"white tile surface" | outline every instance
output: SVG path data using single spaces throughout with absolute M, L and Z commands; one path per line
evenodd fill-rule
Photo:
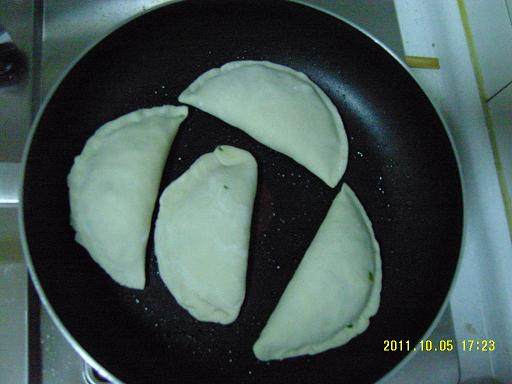
M 478 352 L 459 352 L 461 382 L 483 378 L 495 378 L 506 382 L 512 380 L 512 321 L 512 281 L 509 274 L 512 269 L 512 249 L 497 175 L 484 117 L 459 11 L 456 1 L 434 0 L 395 0 L 400 25 L 401 25 L 406 55 L 432 56 L 440 58 L 440 70 L 415 69 L 413 72 L 421 86 L 425 89 L 447 122 L 454 146 L 457 150 L 463 176 L 464 194 L 465 237 L 463 242 L 461 266 L 450 300 L 457 339 L 480 338 L 493 338 L 499 347 L 494 353 Z M 490 4 L 485 0 L 481 0 L 482 4 Z
M 487 100 L 491 97 L 512 80 L 512 26 L 506 2 L 505 0 L 464 0 L 474 41 L 484 80 L 484 86 Z M 512 1 L 508 0 L 509 5 Z
M 512 84 L 510 84 L 502 91 L 491 100 L 488 103 L 492 116 L 495 131 L 498 150 L 509 195 L 512 200 L 512 187 Z

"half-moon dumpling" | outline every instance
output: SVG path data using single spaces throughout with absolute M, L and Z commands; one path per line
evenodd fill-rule
M 158 193 L 161 175 L 171 144 L 182 121 L 187 117 L 188 107 L 161 106 L 153 108 L 137 110 L 105 124 L 88 140 L 80 155 L 76 157 L 68 178 L 71 213 L 71 223 L 76 232 L 75 240 L 86 248 L 91 256 L 116 282 L 127 287 L 142 289 L 145 284 L 145 262 L 146 248 L 155 201 Z
M 371 223 L 358 199 L 348 185 L 344 184 L 341 191 L 335 199 L 317 233 L 254 346 L 253 350 L 257 358 L 261 360 L 282 359 L 307 354 L 316 354 L 342 345 L 367 329 L 369 323 L 369 318 L 377 312 L 380 301 L 381 279 L 381 264 L 379 247 L 373 233 Z
M 195 80 L 179 97 L 180 102 L 194 106 L 242 130 L 265 145 L 290 157 L 305 167 L 333 188 L 338 183 L 346 169 L 348 156 L 348 143 L 343 124 L 337 109 L 325 93 L 304 74 L 284 66 L 264 61 L 236 61 L 208 71 Z
M 230 146 L 224 145 L 218 147 L 214 152 L 205 154 L 196 160 L 186 172 L 167 187 L 160 198 L 160 204 L 155 233 L 155 248 L 160 276 L 179 304 L 198 320 L 227 324 L 233 322 L 238 316 L 245 294 L 245 284 L 252 213 L 257 181 L 257 163 L 249 152 Z

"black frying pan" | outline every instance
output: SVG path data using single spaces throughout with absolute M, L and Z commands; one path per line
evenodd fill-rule
M 27 245 L 27 260 L 40 295 L 71 337 L 89 361 L 94 360 L 116 377 L 129 383 L 308 383 L 373 382 L 388 373 L 407 352 L 383 352 L 384 339 L 410 340 L 412 345 L 423 335 L 436 316 L 448 292 L 458 260 L 462 226 L 461 188 L 456 162 L 445 129 L 433 106 L 409 74 L 390 54 L 364 34 L 336 18 L 295 3 L 204 2 L 192 1 L 169 5 L 139 17 L 108 36 L 81 59 L 62 81 L 40 116 L 27 156 L 23 192 L 23 219 Z M 268 363 L 259 362 L 252 353 L 253 344 L 295 270 L 341 185 L 333 189 L 290 159 L 263 146 L 240 131 L 194 108 L 178 132 L 163 175 L 161 189 L 185 171 L 199 156 L 221 144 L 231 144 L 249 150 L 258 160 L 259 178 L 252 230 L 246 299 L 237 322 L 227 326 L 197 322 L 177 305 L 157 274 L 152 240 L 148 246 L 148 278 L 145 290 L 131 290 L 117 285 L 95 264 L 84 249 L 76 243 L 69 222 L 68 190 L 65 182 L 74 157 L 80 153 L 87 139 L 104 123 L 135 109 L 177 102 L 177 95 L 202 72 L 236 59 L 269 60 L 304 72 L 326 92 L 340 111 L 349 138 L 350 158 L 344 180 L 353 187 L 370 216 L 382 251 L 383 283 L 381 306 L 366 332 L 346 345 L 321 354 Z

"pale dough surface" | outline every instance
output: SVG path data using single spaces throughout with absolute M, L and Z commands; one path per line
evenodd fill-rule
M 160 276 L 179 304 L 198 320 L 227 324 L 232 322 L 237 318 L 245 296 L 245 284 L 252 213 L 257 181 L 257 163 L 249 152 L 230 146 L 224 145 L 218 147 L 214 152 L 205 154 L 196 160 L 186 172 L 170 184 L 161 195 L 155 233 L 155 248 Z
M 265 145 L 290 157 L 316 175 L 331 187 L 336 186 L 346 169 L 348 157 L 348 141 L 341 118 L 336 108 L 327 95 L 304 74 L 285 66 L 265 61 L 235 61 L 207 71 L 195 80 L 179 97 L 180 102 L 194 106 L 242 130 Z
M 364 209 L 354 193 L 346 183 L 335 199 L 317 233 L 254 346 L 253 350 L 258 359 L 263 360 L 281 359 L 308 354 L 316 354 L 342 345 L 366 330 L 369 324 L 369 318 L 377 312 L 380 302 L 381 280 L 382 273 L 379 246 L 375 238 L 370 221 Z
M 171 144 L 182 121 L 187 117 L 188 107 L 161 106 L 132 112 L 105 124 L 88 140 L 80 155 L 76 157 L 68 178 L 71 213 L 71 223 L 76 232 L 75 240 L 86 248 L 91 256 L 116 282 L 127 287 L 142 289 L 145 284 L 145 262 L 146 248 L 151 222 L 151 218 L 159 187 L 161 175 Z

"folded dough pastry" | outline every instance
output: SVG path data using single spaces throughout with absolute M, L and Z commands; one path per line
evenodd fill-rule
M 86 248 L 93 259 L 118 283 L 128 287 L 142 289 L 145 284 L 145 260 L 147 240 L 149 235 L 152 214 L 159 187 L 161 175 L 171 144 L 182 121 L 187 117 L 188 107 L 161 106 L 153 108 L 137 110 L 105 124 L 88 140 L 81 154 L 76 157 L 68 178 L 71 213 L 71 223 L 76 232 L 75 240 Z
M 369 318 L 377 312 L 380 301 L 381 279 L 381 264 L 379 247 L 373 233 L 371 223 L 358 199 L 345 183 L 334 201 L 310 246 L 253 348 L 256 357 L 261 360 L 282 359 L 307 354 L 316 354 L 342 345 L 367 329 L 369 323 Z
M 233 147 L 224 145 L 196 160 L 186 172 L 167 187 L 160 198 L 160 204 L 155 233 L 155 247 L 160 275 L 179 304 L 198 320 L 227 324 L 233 322 L 238 316 L 245 294 L 245 284 L 252 213 L 257 181 L 257 163 L 249 152 Z
M 346 169 L 348 156 L 348 142 L 341 118 L 335 106 L 324 92 L 304 74 L 284 66 L 264 61 L 236 61 L 208 71 L 195 80 L 179 97 L 180 102 L 194 106 L 242 130 L 265 145 L 290 157 L 315 174 L 331 187 L 336 186 Z

